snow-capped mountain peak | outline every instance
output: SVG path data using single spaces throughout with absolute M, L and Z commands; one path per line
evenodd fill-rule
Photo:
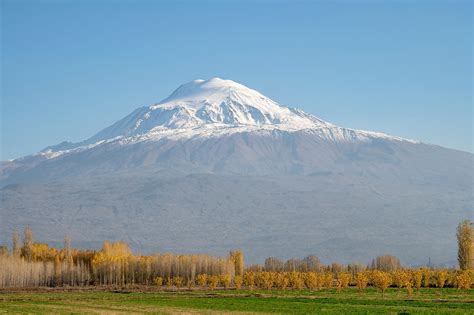
M 293 128 L 311 127 L 315 122 L 301 114 L 286 107 L 280 105 L 269 98 L 256 91 L 234 81 L 217 78 L 213 78 L 209 80 L 196 80 L 183 85 L 173 92 L 170 96 L 159 103 L 150 107 L 150 114 L 152 111 L 175 110 L 178 108 L 180 112 L 193 117 L 193 119 L 178 122 L 174 121 L 168 126 L 174 126 L 176 122 L 181 127 L 185 126 L 192 127 L 203 124 L 214 123 L 218 123 L 230 125 L 261 125 L 265 124 L 286 125 L 292 125 Z
M 182 85 L 175 90 L 170 96 L 163 100 L 160 104 L 172 102 L 193 102 L 197 99 L 201 100 L 206 99 L 214 101 L 222 100 L 230 96 L 230 93 L 250 95 L 254 98 L 266 98 L 258 92 L 231 80 L 225 80 L 217 77 L 206 80 L 198 79 Z
M 217 78 L 206 80 L 198 79 L 181 86 L 161 102 L 150 106 L 139 108 L 123 119 L 102 131 L 87 141 L 89 143 L 94 143 L 102 140 L 141 135 L 151 132 L 155 134 L 159 131 L 204 128 L 219 129 L 239 126 L 246 127 L 274 126 L 282 129 L 297 130 L 332 125 L 301 111 L 285 107 L 256 91 L 234 81 Z
M 367 141 L 371 138 L 382 138 L 400 141 L 406 140 L 379 133 L 348 129 L 335 126 L 303 111 L 283 106 L 258 92 L 232 80 L 225 80 L 218 77 L 207 80 L 198 79 L 182 85 L 175 90 L 172 94 L 160 102 L 149 106 L 140 107 L 127 116 L 88 139 L 78 143 L 64 143 L 46 148 L 41 153 L 49 158 L 58 156 L 76 149 L 82 150 L 113 141 L 119 141 L 123 144 L 135 143 L 142 141 L 157 141 L 163 139 L 177 139 L 201 137 L 216 137 L 244 132 L 263 132 L 280 131 L 287 132 L 302 131 L 314 134 L 325 141 L 340 142 Z

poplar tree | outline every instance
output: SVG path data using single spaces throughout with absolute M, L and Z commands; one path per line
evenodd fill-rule
M 473 255 L 474 229 L 471 223 L 467 219 L 458 225 L 457 231 L 458 253 L 458 260 L 459 266 L 461 270 L 466 270 L 474 268 L 473 263 L 473 259 L 474 259 Z
M 23 256 L 27 261 L 31 261 L 32 260 L 33 248 L 33 234 L 31 228 L 27 227 L 26 226 L 24 233 L 24 243 L 22 251 L 23 251 Z
M 20 237 L 17 231 L 14 231 L 12 237 L 12 255 L 15 257 L 20 257 L 21 253 Z

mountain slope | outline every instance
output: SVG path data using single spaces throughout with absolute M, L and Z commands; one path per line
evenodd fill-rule
M 298 110 L 282 106 L 257 92 L 232 81 L 215 78 L 207 81 L 197 80 L 181 86 L 160 103 L 140 108 L 90 138 L 78 143 L 66 142 L 47 148 L 38 154 L 2 163 L 0 179 L 2 220 L 0 224 L 0 242 L 6 242 L 14 228 L 20 229 L 27 224 L 33 228 L 41 241 L 60 242 L 66 232 L 80 245 L 95 245 L 105 238 L 126 240 L 135 248 L 148 252 L 156 250 L 224 252 L 241 246 L 252 262 L 270 255 L 290 256 L 314 253 L 329 261 L 333 259 L 367 261 L 372 255 L 388 253 L 398 255 L 405 263 L 422 264 L 430 257 L 434 263 L 455 264 L 455 226 L 462 219 L 473 219 L 473 154 L 382 134 L 339 127 Z

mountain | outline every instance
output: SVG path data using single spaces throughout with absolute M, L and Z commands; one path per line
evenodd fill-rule
M 140 251 L 202 251 L 220 254 L 234 248 L 243 247 L 251 263 L 272 255 L 284 258 L 316 253 L 324 260 L 359 261 L 366 262 L 373 256 L 386 253 L 396 254 L 407 264 L 425 264 L 429 256 L 434 263 L 454 264 L 456 259 L 455 229 L 459 220 L 473 218 L 473 154 L 378 133 L 339 127 L 299 110 L 282 106 L 256 91 L 230 80 L 196 80 L 181 86 L 160 103 L 140 108 L 90 138 L 78 143 L 64 142 L 47 148 L 37 154 L 2 163 L 0 167 L 0 193 L 3 219 L 0 223 L 0 242 L 7 242 L 13 229 L 31 225 L 40 240 L 52 243 L 59 242 L 69 233 L 79 246 L 99 246 L 102 239 L 123 239 Z

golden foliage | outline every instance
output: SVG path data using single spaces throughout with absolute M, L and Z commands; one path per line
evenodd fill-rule
M 412 281 L 415 288 L 418 290 L 421 288 L 423 279 L 423 270 L 416 270 L 411 273 L 412 277 Z
M 265 289 L 271 289 L 273 286 L 273 277 L 274 279 L 273 273 L 269 272 L 260 272 L 256 274 L 255 279 L 255 283 L 257 286 L 257 287 Z
M 236 251 L 231 251 L 229 255 L 230 260 L 234 263 L 235 275 L 243 275 L 244 271 L 244 255 L 242 251 L 240 250 L 234 250 Z
M 302 273 L 294 271 L 289 273 L 289 284 L 293 289 L 297 289 L 299 290 L 304 288 L 304 278 L 302 274 Z
M 227 274 L 225 275 L 221 275 L 219 279 L 220 282 L 225 289 L 228 289 L 230 286 L 232 278 L 231 275 Z
M 459 224 L 457 230 L 458 254 L 458 260 L 459 266 L 461 270 L 466 270 L 474 268 L 474 228 L 471 222 L 465 220 Z
M 163 284 L 163 278 L 161 277 L 156 277 L 154 281 L 154 284 L 159 287 L 161 287 Z
M 333 287 L 334 277 L 333 273 L 331 272 L 326 272 L 321 274 L 320 275 L 320 282 L 322 287 L 329 289 Z
M 318 276 L 316 272 L 307 272 L 305 275 L 305 284 L 308 289 L 313 290 L 317 290 L 319 287 L 319 280 Z
M 469 290 L 474 283 L 474 272 L 471 270 L 465 270 L 457 274 L 456 279 L 457 288 L 464 290 Z
M 205 287 L 207 284 L 207 275 L 205 274 L 199 274 L 197 277 L 197 284 L 201 287 Z
M 446 270 L 439 270 L 435 272 L 436 286 L 439 288 L 443 288 L 448 277 L 448 271 Z
M 275 278 L 275 284 L 277 288 L 284 290 L 289 286 L 289 276 L 287 272 L 277 272 Z
M 427 269 L 423 269 L 422 274 L 423 272 L 423 287 L 425 288 L 429 288 L 431 283 L 431 279 L 433 275 L 433 273 L 432 271 Z
M 339 290 L 340 290 L 348 287 L 350 282 L 352 279 L 352 274 L 345 272 L 339 272 L 337 276 L 336 286 L 339 292 Z
M 243 280 L 244 285 L 248 287 L 251 291 L 254 288 L 255 284 L 255 272 L 249 271 L 244 273 Z
M 381 289 L 382 293 L 389 287 L 392 281 L 391 275 L 387 272 L 376 270 L 372 272 L 372 281 L 375 286 L 376 287 L 380 289 Z
M 368 273 L 366 272 L 360 272 L 356 274 L 356 285 L 359 290 L 365 289 L 367 286 L 369 279 Z
M 392 278 L 393 284 L 395 284 L 399 289 L 402 288 L 411 286 L 411 274 L 409 271 L 405 270 L 397 270 L 393 272 L 392 273 Z
M 184 283 L 184 279 L 182 277 L 176 276 L 178 277 L 174 277 L 173 282 L 175 286 L 179 289 L 183 284 Z
M 234 278 L 234 284 L 236 289 L 239 290 L 241 289 L 243 282 L 243 277 L 240 275 L 236 275 Z
M 208 284 L 210 289 L 213 290 L 218 286 L 219 282 L 219 277 L 215 275 L 211 275 L 213 276 L 208 277 Z

